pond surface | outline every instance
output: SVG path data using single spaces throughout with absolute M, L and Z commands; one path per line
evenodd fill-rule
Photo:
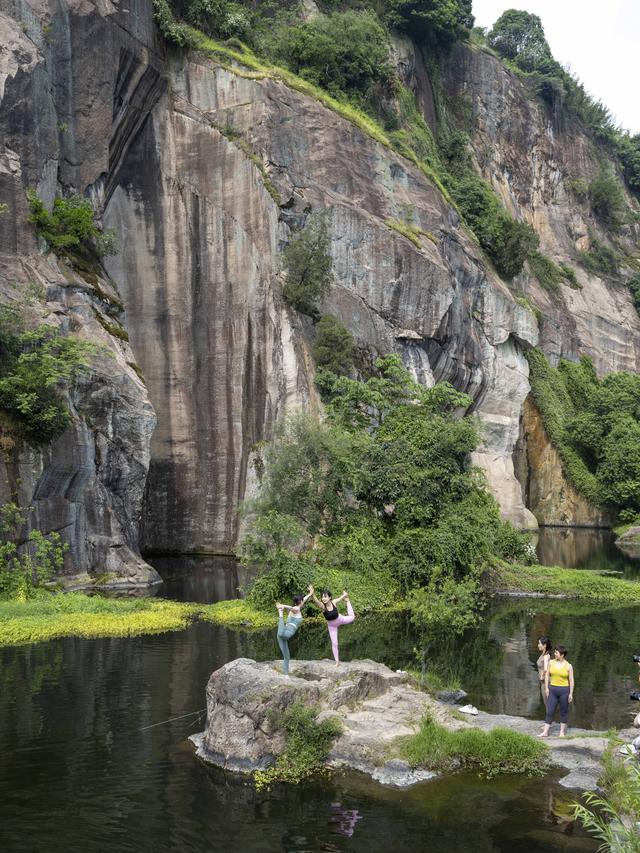
M 616 547 L 614 534 L 609 530 L 601 529 L 579 528 L 543 527 L 533 535 L 537 545 L 538 559 L 542 565 L 587 569 L 620 573 L 621 577 L 640 579 L 640 554 L 636 558 L 626 555 Z
M 272 659 L 277 651 L 272 631 L 249 636 L 199 622 L 186 631 L 142 638 L 86 640 L 73 638 L 0 651 L 0 850 L 51 853 L 102 853 L 106 851 L 297 851 L 428 851 L 432 853 L 549 853 L 557 851 L 595 851 L 597 845 L 566 819 L 567 804 L 574 798 L 551 777 L 541 780 L 510 778 L 488 782 L 465 774 L 419 786 L 404 792 L 385 789 L 357 775 L 341 775 L 298 788 L 284 786 L 260 795 L 244 780 L 207 767 L 194 757 L 186 736 L 203 728 L 204 687 L 212 670 L 237 656 Z M 635 673 L 629 657 L 640 640 L 640 609 L 627 609 L 596 613 L 558 601 L 549 606 L 509 601 L 497 604 L 483 625 L 454 645 L 439 649 L 432 666 L 447 677 L 455 676 L 480 708 L 537 717 L 541 712 L 534 669 L 536 635 L 546 633 L 568 645 L 578 678 L 573 723 L 606 727 L 626 723 L 633 708 L 627 697 Z M 398 668 L 411 664 L 416 637 L 404 616 L 388 614 L 385 618 L 360 618 L 342 632 L 343 658 L 372 657 Z M 242 581 L 234 564 L 189 560 L 155 565 L 170 579 L 161 593 L 188 600 L 228 598 Z M 300 657 L 327 657 L 326 627 L 307 621 L 294 649 Z

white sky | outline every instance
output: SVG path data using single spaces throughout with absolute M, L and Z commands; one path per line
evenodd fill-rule
M 528 11 L 540 17 L 554 57 L 577 75 L 590 93 L 607 105 L 618 123 L 634 133 L 640 132 L 640 0 L 473 0 L 473 10 L 477 25 L 490 28 L 504 10 L 511 8 Z

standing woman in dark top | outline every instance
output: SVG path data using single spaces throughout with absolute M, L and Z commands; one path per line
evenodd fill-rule
M 316 598 L 314 589 L 310 585 L 309 590 L 312 595 L 314 603 L 321 609 L 326 620 L 332 648 L 333 655 L 336 665 L 339 665 L 338 637 L 338 628 L 343 625 L 353 622 L 355 618 L 355 614 L 346 591 L 339 597 L 334 600 L 329 589 L 322 590 L 321 595 L 321 601 Z M 342 600 L 346 600 L 347 610 L 346 616 L 340 614 L 337 608 L 337 604 Z

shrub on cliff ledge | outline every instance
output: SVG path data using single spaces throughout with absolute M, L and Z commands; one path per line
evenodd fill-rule
M 28 220 L 35 225 L 38 235 L 42 237 L 56 254 L 65 256 L 88 250 L 99 257 L 117 254 L 117 245 L 115 235 L 112 231 L 103 232 L 95 222 L 95 214 L 90 201 L 77 195 L 66 198 L 55 198 L 51 212 L 33 190 L 27 190 L 27 198 L 31 212 Z
M 352 336 L 337 317 L 330 315 L 325 315 L 320 318 L 316 328 L 316 337 L 313 347 L 313 355 L 317 366 L 330 371 L 338 375 L 344 375 L 349 374 L 353 366 L 354 346 L 354 341 Z
M 486 182 L 470 171 L 464 171 L 459 177 L 455 174 L 448 180 L 448 187 L 461 212 L 464 219 L 477 237 L 482 247 L 493 262 L 498 272 L 509 280 L 520 272 L 528 256 L 537 249 L 539 239 L 530 224 L 513 219 L 504 209 L 496 196 Z

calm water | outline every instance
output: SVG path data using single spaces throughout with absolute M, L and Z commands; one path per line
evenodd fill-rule
M 196 715 L 161 725 L 156 723 L 204 709 L 204 687 L 211 671 L 239 655 L 268 660 L 276 655 L 272 632 L 249 637 L 211 625 L 196 624 L 186 631 L 135 639 L 65 640 L 0 651 L 0 850 L 95 853 L 106 851 L 353 851 L 428 851 L 432 853 L 545 853 L 549 851 L 594 851 L 597 845 L 564 819 L 571 796 L 552 779 L 483 781 L 471 776 L 459 776 L 401 792 L 384 789 L 356 775 L 343 775 L 299 788 L 282 787 L 260 795 L 246 781 L 205 767 L 192 754 L 186 735 L 202 728 L 203 719 Z M 440 649 L 432 665 L 443 673 L 456 675 L 474 703 L 485 709 L 539 716 L 537 684 L 532 666 L 537 633 L 549 633 L 569 646 L 577 677 L 575 723 L 598 726 L 626 724 L 632 704 L 625 698 L 634 674 L 629 657 L 640 638 L 640 609 L 593 613 L 557 602 L 549 608 L 510 601 L 498 605 L 482 626 L 455 645 Z M 359 619 L 344 632 L 343 657 L 374 657 L 398 668 L 411 662 L 416 639 L 406 618 L 388 615 L 385 619 Z M 159 593 L 196 601 L 228 597 L 242 582 L 236 568 L 216 561 L 182 562 L 186 575 L 180 580 L 180 562 L 159 567 L 171 580 Z M 327 656 L 326 628 L 307 623 L 295 649 L 300 657 Z
M 640 554 L 634 557 L 626 555 L 614 544 L 614 537 L 611 531 L 581 528 L 544 527 L 533 536 L 537 543 L 538 558 L 543 565 L 557 566 L 615 572 L 624 577 L 636 579 L 640 578 Z

